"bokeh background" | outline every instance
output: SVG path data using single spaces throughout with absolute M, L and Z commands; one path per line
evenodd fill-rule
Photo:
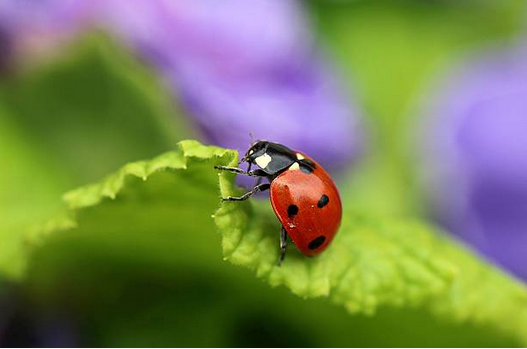
M 187 138 L 244 151 L 254 137 L 278 141 L 310 154 L 331 171 L 352 208 L 379 217 L 417 217 L 438 225 L 514 278 L 527 281 L 527 6 L 522 0 L 449 1 L 445 0 L 324 0 L 299 1 L 285 0 L 170 1 L 166 0 L 5 0 L 0 3 L 0 175 L 0 261 L 8 266 L 0 284 L 0 346 L 53 346 L 471 346 L 516 345 L 485 328 L 442 322 L 418 310 L 384 309 L 372 317 L 353 315 L 323 300 L 303 301 L 282 288 L 272 288 L 247 271 L 222 262 L 220 240 L 211 220 L 197 219 L 187 230 L 175 232 L 186 241 L 184 246 L 129 233 L 90 234 L 88 226 L 80 235 L 54 237 L 35 252 L 28 266 L 17 265 L 15 255 L 22 253 L 11 240 L 25 227 L 46 219 L 61 207 L 60 197 L 66 191 L 100 179 L 130 161 L 149 158 L 174 148 L 176 141 Z M 203 202 L 203 217 L 209 217 L 217 204 L 217 193 L 212 193 L 209 201 Z M 24 269 L 24 281 L 12 282 Z

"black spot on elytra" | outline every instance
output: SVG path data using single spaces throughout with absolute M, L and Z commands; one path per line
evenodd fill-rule
M 319 208 L 323 208 L 325 206 L 329 203 L 329 197 L 325 194 L 323 194 L 319 200 L 317 204 L 317 205 Z
M 325 242 L 326 238 L 325 236 L 320 236 L 316 238 L 309 243 L 308 248 L 311 250 L 317 249 L 319 247 Z
M 312 161 L 308 159 L 303 159 L 298 161 L 299 166 L 301 171 L 308 174 L 312 173 L 316 168 L 316 166 L 313 161 Z
M 293 205 L 289 205 L 287 212 L 289 217 L 291 217 L 297 215 L 299 210 L 298 206 L 291 204 Z

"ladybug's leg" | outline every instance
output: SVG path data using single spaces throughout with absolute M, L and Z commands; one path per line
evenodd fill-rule
M 280 234 L 280 254 L 278 262 L 278 266 L 282 266 L 281 265 L 285 257 L 286 252 L 287 248 L 287 233 L 284 227 L 282 226 Z
M 214 166 L 215 169 L 220 170 L 232 172 L 234 173 L 246 175 L 254 177 L 266 177 L 267 175 L 263 170 L 259 169 L 252 170 L 250 171 L 246 171 L 242 169 L 234 167 L 222 166 Z
M 264 191 L 269 189 L 271 184 L 267 183 L 263 183 L 265 184 L 260 184 L 256 186 L 251 190 L 243 195 L 239 197 L 234 197 L 230 196 L 222 198 L 222 201 L 242 201 L 246 200 L 253 195 L 258 192 Z

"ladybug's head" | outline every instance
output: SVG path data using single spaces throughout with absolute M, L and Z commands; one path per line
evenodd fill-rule
M 254 164 L 257 158 L 265 154 L 267 149 L 269 146 L 270 142 L 263 140 L 259 140 L 255 142 L 251 145 L 251 146 L 247 151 L 245 155 L 242 159 L 241 162 L 245 161 L 249 163 Z
M 287 168 L 297 161 L 297 157 L 295 152 L 282 144 L 261 140 L 259 140 L 252 144 L 240 162 L 248 162 L 249 166 L 247 171 L 250 171 L 251 166 L 254 164 L 258 165 L 265 173 L 271 176 L 274 176 Z

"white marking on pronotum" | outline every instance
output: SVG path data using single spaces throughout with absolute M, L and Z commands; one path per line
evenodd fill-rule
M 299 170 L 300 168 L 299 164 L 295 162 L 295 163 L 291 165 L 288 169 L 289 170 Z
M 296 156 L 298 160 L 301 160 L 306 158 L 302 155 L 303 154 L 298 153 L 297 152 Z
M 255 161 L 258 166 L 262 168 L 266 168 L 267 166 L 272 160 L 271 156 L 270 156 L 266 153 L 264 153 L 264 154 L 256 158 Z

